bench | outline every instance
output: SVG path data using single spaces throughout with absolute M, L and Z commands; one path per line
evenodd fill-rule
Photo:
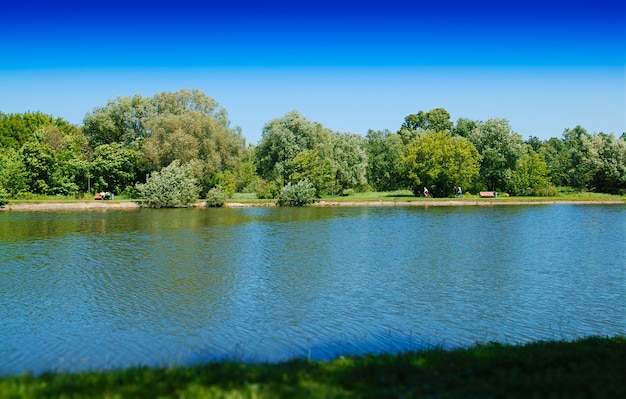
M 479 193 L 481 198 L 497 198 L 497 192 L 491 191 L 482 191 Z

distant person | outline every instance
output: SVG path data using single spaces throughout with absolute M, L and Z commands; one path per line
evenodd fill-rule
M 457 193 L 456 191 L 457 197 L 462 197 L 463 195 L 461 187 L 459 187 L 461 186 L 457 187 Z
M 424 187 L 423 191 L 424 195 L 426 198 L 430 198 L 430 194 L 428 189 L 426 188 L 428 187 Z

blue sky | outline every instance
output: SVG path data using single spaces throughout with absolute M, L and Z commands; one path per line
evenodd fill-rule
M 625 103 L 626 9 L 620 2 L 603 0 L 447 1 L 283 1 L 112 0 L 70 1 L 10 0 L 0 6 L 0 112 L 40 111 L 80 125 L 85 114 L 118 96 L 151 95 L 159 92 L 198 88 L 217 100 L 228 112 L 233 125 L 240 126 L 249 143 L 259 143 L 263 125 L 293 109 L 333 130 L 365 134 L 368 129 L 398 129 L 406 115 L 439 107 L 447 108 L 455 122 L 460 117 L 481 120 L 505 117 L 521 136 L 560 137 L 564 129 L 580 125 L 589 131 L 622 134 L 626 129 Z

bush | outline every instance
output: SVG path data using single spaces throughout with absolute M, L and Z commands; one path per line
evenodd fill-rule
M 221 185 L 217 185 L 209 190 L 206 196 L 206 203 L 208 207 L 222 207 L 228 197 L 227 193 L 226 193 Z
M 306 180 L 299 180 L 297 184 L 293 185 L 290 183 L 283 187 L 279 195 L 278 204 L 281 206 L 304 206 L 313 203 L 315 197 L 316 191 L 311 182 L 305 179 Z
M 166 208 L 185 207 L 197 200 L 199 195 L 200 189 L 189 165 L 181 165 L 179 160 L 175 160 L 169 166 L 165 167 L 159 172 L 153 172 L 147 179 L 146 184 L 137 184 L 136 187 L 141 197 L 145 199 L 145 206 L 156 208 Z
M 268 182 L 262 182 L 259 186 L 255 191 L 257 198 L 262 199 L 272 199 L 277 198 L 280 194 L 281 190 L 277 182 L 273 181 Z

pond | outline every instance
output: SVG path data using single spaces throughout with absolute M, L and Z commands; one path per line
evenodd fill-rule
M 296 357 L 323 360 L 346 354 L 393 352 L 434 347 L 454 348 L 481 342 L 523 343 L 542 339 L 573 339 L 591 335 L 613 335 L 626 333 L 626 205 L 536 205 L 532 206 L 454 207 L 339 207 L 135 210 L 131 211 L 0 212 L 0 375 L 121 368 L 137 365 L 164 366 L 225 359 L 249 362 L 277 362 Z

